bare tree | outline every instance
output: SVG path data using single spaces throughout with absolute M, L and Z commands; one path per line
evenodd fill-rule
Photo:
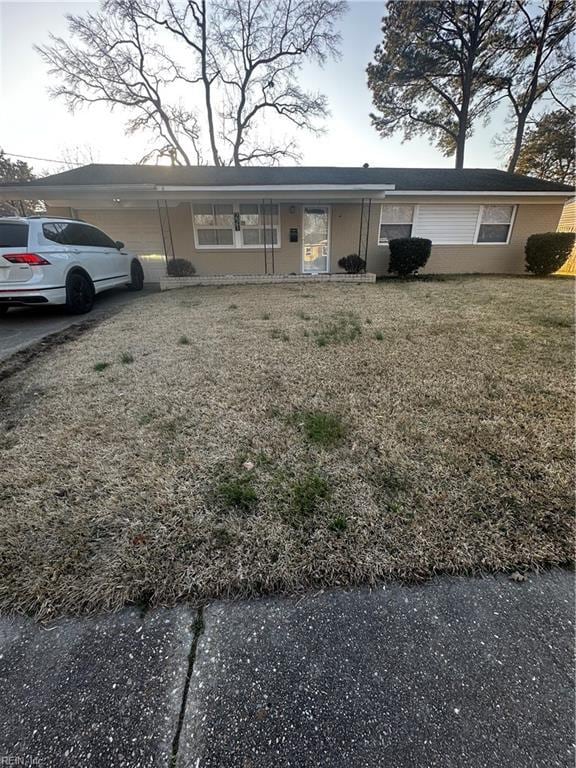
M 323 63 L 327 57 L 337 55 L 340 38 L 334 26 L 347 7 L 342 0 L 215 0 L 209 17 L 204 0 L 104 0 L 100 13 L 68 17 L 70 41 L 52 36 L 50 45 L 38 49 L 59 82 L 52 90 L 54 96 L 64 98 L 70 110 L 86 104 L 103 103 L 129 111 L 128 132 L 147 131 L 154 137 L 154 149 L 142 159 L 167 156 L 177 164 L 202 163 L 206 144 L 213 164 L 277 163 L 284 157 L 297 157 L 295 139 L 261 141 L 259 136 L 272 116 L 299 129 L 319 130 L 315 121 L 327 114 L 326 99 L 320 94 L 308 93 L 298 86 L 297 76 L 305 59 Z
M 529 0 L 515 0 L 515 24 L 509 39 L 510 58 L 508 64 L 511 73 L 506 79 L 506 94 L 511 104 L 514 121 L 514 135 L 512 148 L 508 163 L 508 171 L 514 172 L 521 153 L 524 136 L 530 116 L 536 104 L 545 96 L 557 101 L 562 108 L 569 109 L 558 95 L 566 84 L 572 87 L 575 62 L 573 46 L 573 36 L 575 21 L 575 12 L 573 3 L 566 0 Z
M 282 156 L 293 157 L 297 154 L 294 142 L 289 140 L 282 144 L 275 142 L 265 144 L 252 140 L 261 118 L 276 116 L 284 118 L 298 128 L 317 131 L 315 120 L 327 116 L 327 104 L 324 95 L 304 91 L 298 85 L 297 76 L 305 57 L 323 65 L 328 55 L 337 56 L 340 37 L 333 28 L 333 21 L 345 11 L 344 3 L 327 0 L 276 0 L 272 3 L 261 0 L 221 0 L 215 4 L 215 29 L 214 40 L 221 64 L 220 77 L 225 86 L 225 105 L 222 112 L 224 141 L 230 145 L 232 161 L 235 165 L 256 162 L 275 162 Z
M 157 148 L 149 155 L 170 156 L 176 164 L 191 164 L 191 155 L 187 145 L 191 143 L 197 162 L 201 161 L 198 122 L 195 114 L 179 105 L 167 102 L 166 93 L 171 85 L 186 78 L 185 74 L 167 54 L 151 33 L 151 25 L 139 12 L 139 5 L 129 0 L 104 0 L 100 13 L 90 13 L 83 16 L 68 15 L 69 39 L 51 36 L 51 45 L 37 48 L 50 67 L 50 71 L 60 82 L 50 89 L 53 96 L 63 98 L 72 111 L 86 104 L 107 103 L 112 109 L 125 108 L 131 114 L 126 126 L 129 134 L 145 129 L 152 134 Z

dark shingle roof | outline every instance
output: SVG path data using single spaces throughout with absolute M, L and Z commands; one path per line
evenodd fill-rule
M 428 191 L 461 192 L 466 191 L 493 192 L 574 192 L 570 186 L 493 169 L 403 168 L 313 167 L 300 166 L 284 167 L 224 167 L 202 166 L 193 167 L 138 165 L 93 164 L 34 180 L 30 185 L 36 187 L 47 186 L 106 185 L 123 187 L 137 185 L 214 186 L 287 185 L 363 185 L 394 184 L 397 191 Z

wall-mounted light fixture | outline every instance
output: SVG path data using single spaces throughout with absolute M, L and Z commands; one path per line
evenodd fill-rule
M 296 212 L 296 207 L 293 205 L 291 205 L 289 209 L 290 214 L 294 215 Z

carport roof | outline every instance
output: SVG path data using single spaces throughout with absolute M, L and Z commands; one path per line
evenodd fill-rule
M 90 164 L 82 167 L 23 183 L 9 182 L 0 185 L 0 192 L 17 192 L 25 198 L 26 193 L 61 189 L 71 194 L 72 189 L 108 189 L 112 193 L 116 190 L 136 189 L 161 191 L 205 188 L 301 189 L 306 190 L 318 189 L 378 190 L 397 193 L 477 193 L 574 194 L 571 186 L 494 169 L 474 168 L 461 169 L 443 168 L 401 168 L 313 167 L 307 166 L 273 167 L 156 166 L 146 165 Z

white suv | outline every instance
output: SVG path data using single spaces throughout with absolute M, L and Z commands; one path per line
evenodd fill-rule
M 92 308 L 95 294 L 115 286 L 127 285 L 134 290 L 142 290 L 144 279 L 142 266 L 135 255 L 125 250 L 123 243 L 114 241 L 98 228 L 80 220 L 49 217 L 0 217 L 0 314 L 4 314 L 10 306 L 25 306 L 43 304 L 64 304 L 69 312 L 76 314 L 89 312 Z

